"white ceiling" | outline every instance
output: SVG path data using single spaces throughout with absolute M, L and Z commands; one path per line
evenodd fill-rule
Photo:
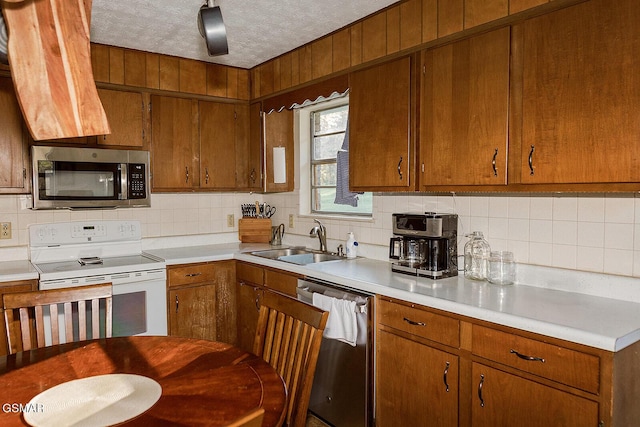
M 220 6 L 227 33 L 229 54 L 215 57 L 208 56 L 205 42 L 198 29 L 197 20 L 198 11 L 206 0 L 92 0 L 91 41 L 97 43 L 217 63 L 244 68 L 251 68 L 329 33 L 398 1 L 394 0 L 216 0 L 213 5 Z

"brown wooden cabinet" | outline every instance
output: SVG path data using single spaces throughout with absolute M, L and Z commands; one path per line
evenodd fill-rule
M 350 74 L 349 115 L 349 133 L 350 145 L 349 168 L 350 186 L 352 190 L 374 191 L 378 190 L 391 191 L 414 190 L 415 186 L 413 181 L 415 148 L 412 96 L 412 57 L 405 57 L 354 72 Z
M 507 179 L 510 31 L 508 27 L 486 33 L 423 52 L 423 72 L 421 101 L 420 154 L 418 162 L 420 166 L 420 190 L 436 189 L 440 186 L 473 185 L 507 185 Z
M 376 349 L 376 422 L 382 426 L 398 426 L 421 425 L 458 427 L 459 371 L 459 357 L 456 353 L 459 342 L 459 322 L 454 319 L 410 306 L 399 304 L 383 297 L 378 297 L 376 309 L 377 316 Z M 448 348 L 442 344 L 453 345 Z
M 0 301 L 2 300 L 2 296 L 7 293 L 27 292 L 37 290 L 37 280 L 25 280 L 5 282 L 0 282 Z M 5 321 L 4 310 L 0 304 L 0 356 L 8 354 L 7 330 Z
M 633 403 L 640 390 L 640 385 L 634 380 L 640 373 L 640 342 L 614 353 L 554 338 L 490 323 L 377 295 L 376 346 L 376 413 L 378 425 L 386 426 L 423 425 L 450 426 L 510 426 L 541 427 L 549 425 L 574 426 L 602 426 L 625 427 L 640 419 L 640 408 Z
M 236 304 L 235 281 L 235 266 L 233 261 L 218 261 L 216 262 L 187 264 L 168 267 L 168 305 L 169 335 L 214 340 L 236 344 L 236 321 L 234 308 Z
M 243 262 L 236 262 L 236 274 L 237 282 L 236 286 L 237 298 L 237 336 L 238 346 L 247 351 L 252 351 L 260 306 L 264 292 L 273 292 L 285 298 L 296 297 L 297 280 L 300 276 L 295 274 Z
M 513 107 L 514 127 L 511 138 L 520 150 L 515 153 L 514 179 L 524 184 L 640 183 L 640 146 L 637 141 L 640 130 L 639 112 L 640 81 L 637 77 L 640 66 L 640 10 L 635 0 L 610 1 L 592 0 L 530 19 L 514 27 L 514 79 L 518 85 L 514 86 Z M 638 190 L 637 184 L 630 189 Z
M 196 169 L 198 159 L 197 155 L 198 131 L 195 112 L 198 103 L 189 99 L 156 95 L 152 95 L 151 101 L 152 148 L 151 153 L 152 191 L 192 189 L 199 178 Z
M 263 136 L 261 118 L 261 102 L 254 102 L 247 108 L 241 109 L 241 114 L 248 115 L 242 119 L 249 123 L 248 128 L 243 126 L 242 130 L 248 131 L 248 135 L 236 139 L 238 156 L 236 158 L 236 166 L 237 172 L 236 181 L 237 189 L 247 191 L 263 191 L 263 176 L 264 176 L 262 164 L 263 152 Z
M 293 111 L 286 109 L 280 112 L 263 113 L 262 117 L 263 119 L 264 133 L 265 161 L 265 192 L 282 192 L 293 191 L 294 187 L 294 134 Z M 275 182 L 274 167 L 274 148 L 281 147 L 285 149 L 285 182 Z
M 0 77 L 0 150 L 1 154 L 0 159 L 0 194 L 11 193 L 28 193 L 30 188 L 29 173 L 29 161 L 26 130 L 23 125 L 22 114 L 17 100 L 12 82 L 9 77 Z
M 148 108 L 146 109 L 148 96 L 140 92 L 136 92 L 99 88 L 98 92 L 104 109 L 111 128 L 111 134 L 97 137 L 97 145 L 102 146 L 132 149 L 148 149 L 147 130 L 145 129 L 149 121 L 147 117 Z

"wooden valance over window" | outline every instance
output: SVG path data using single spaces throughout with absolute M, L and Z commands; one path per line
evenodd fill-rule
M 344 74 L 318 83 L 295 90 L 267 99 L 263 101 L 263 108 L 264 112 L 279 111 L 283 109 L 290 109 L 297 105 L 301 105 L 306 101 L 314 101 L 321 97 L 328 98 L 334 93 L 344 93 L 349 87 L 348 75 Z

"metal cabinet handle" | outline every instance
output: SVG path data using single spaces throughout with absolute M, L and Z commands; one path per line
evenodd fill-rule
M 255 184 L 256 180 L 256 172 L 255 168 L 252 168 L 250 175 L 250 179 L 253 184 Z
M 208 167 L 206 167 L 205 170 L 205 184 L 208 184 L 209 182 L 209 176 Z
M 399 179 L 402 180 L 403 178 L 402 170 L 401 169 L 401 165 L 403 161 L 403 157 L 401 155 L 398 163 L 397 170 L 399 175 Z
M 531 144 L 531 148 L 528 159 L 528 163 L 530 171 L 530 175 L 533 176 L 534 174 L 534 170 L 532 162 L 533 154 L 535 150 L 535 146 Z
M 259 289 L 258 287 L 254 287 L 255 301 L 255 306 L 257 311 L 259 312 L 260 310 L 260 298 Z
M 522 354 L 515 350 L 511 349 L 509 353 L 514 354 L 521 359 L 528 361 L 538 361 L 542 363 L 545 363 L 545 359 L 540 357 L 533 356 L 529 356 Z
M 187 166 L 185 166 L 185 178 L 186 178 L 185 182 L 188 183 L 189 181 L 189 171 Z
M 197 272 L 199 273 L 191 273 L 184 275 L 187 277 L 196 277 L 201 275 L 203 273 Z
M 177 294 L 175 297 L 175 312 L 178 313 L 179 304 L 179 300 Z
M 498 175 L 498 173 L 496 165 L 496 161 L 498 153 L 498 148 L 496 148 L 493 157 L 492 162 L 493 172 L 495 177 L 499 176 Z
M 418 326 L 426 326 L 426 323 L 422 322 L 417 322 L 412 320 L 405 317 L 402 319 L 409 324 L 411 325 Z
M 448 362 L 446 362 L 443 378 L 444 383 L 446 392 L 449 392 L 450 388 L 449 390 L 448 380 L 447 378 L 450 365 L 450 363 Z
M 478 388 L 478 395 L 480 402 L 480 406 L 483 407 L 484 407 L 483 389 L 484 379 L 485 378 L 483 374 L 480 375 L 480 380 Z

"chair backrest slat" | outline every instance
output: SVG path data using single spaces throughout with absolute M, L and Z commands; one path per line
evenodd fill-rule
M 9 345 L 9 353 L 45 346 L 45 308 L 48 308 L 49 318 L 49 324 L 46 329 L 51 335 L 51 344 L 61 344 L 61 326 L 64 331 L 64 337 L 62 343 L 74 341 L 74 328 L 77 332 L 77 339 L 84 340 L 88 339 L 87 328 L 87 301 L 91 301 L 91 322 L 92 338 L 100 338 L 100 318 L 104 317 L 105 332 L 104 337 L 110 337 L 112 333 L 112 288 L 111 283 L 61 289 L 7 294 L 3 295 L 3 302 Z M 63 309 L 64 326 L 59 324 L 59 308 Z M 100 301 L 104 301 L 104 314 L 100 314 Z M 15 321 L 14 310 L 19 313 L 19 322 Z M 77 310 L 77 324 L 74 326 L 74 314 Z
M 306 422 L 306 415 L 312 385 L 323 333 L 329 313 L 298 300 L 266 291 L 262 300 L 254 344 L 254 353 L 259 355 L 273 367 L 281 376 L 287 388 L 287 403 L 285 425 L 292 427 L 304 427 Z

